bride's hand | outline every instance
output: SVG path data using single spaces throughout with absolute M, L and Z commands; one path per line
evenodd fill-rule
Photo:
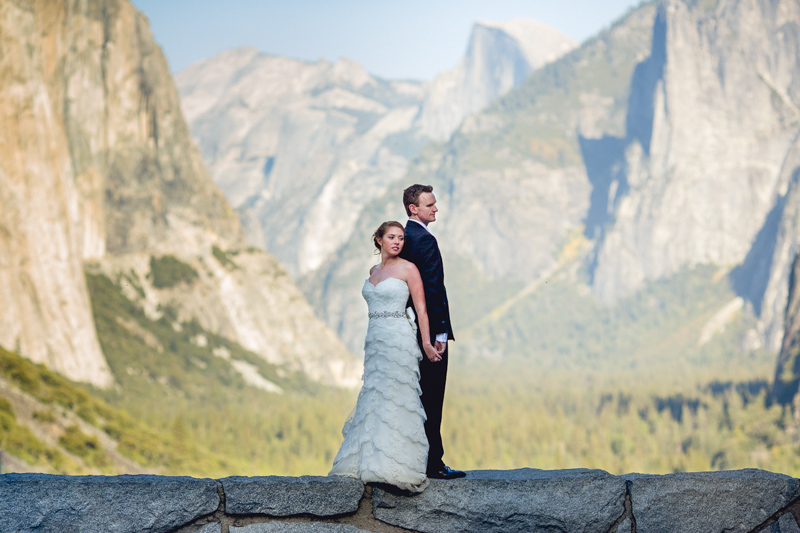
M 436 350 L 432 344 L 426 343 L 423 347 L 426 355 L 428 359 L 432 362 L 437 362 L 442 360 L 441 356 Z

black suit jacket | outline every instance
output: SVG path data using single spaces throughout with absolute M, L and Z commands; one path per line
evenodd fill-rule
M 418 268 L 423 282 L 432 343 L 438 333 L 447 333 L 449 340 L 455 340 L 450 321 L 449 306 L 444 281 L 444 275 L 442 257 L 435 237 L 431 234 L 419 223 L 409 220 L 406 225 L 405 241 L 399 257 L 411 262 Z

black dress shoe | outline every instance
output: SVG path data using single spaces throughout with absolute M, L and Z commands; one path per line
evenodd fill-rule
M 454 479 L 461 478 L 466 476 L 466 472 L 454 470 L 447 466 L 443 466 L 440 470 L 432 472 L 428 472 L 427 475 L 428 478 L 448 480 Z

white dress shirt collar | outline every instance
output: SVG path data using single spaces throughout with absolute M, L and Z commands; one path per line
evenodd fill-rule
M 431 233 L 428 227 L 423 223 L 422 222 L 412 218 L 407 219 L 412 222 L 414 222 L 420 225 L 429 233 Z

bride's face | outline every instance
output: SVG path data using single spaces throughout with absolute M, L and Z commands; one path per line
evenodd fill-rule
M 394 226 L 390 226 L 379 242 L 382 252 L 392 257 L 399 255 L 404 243 L 404 231 Z

